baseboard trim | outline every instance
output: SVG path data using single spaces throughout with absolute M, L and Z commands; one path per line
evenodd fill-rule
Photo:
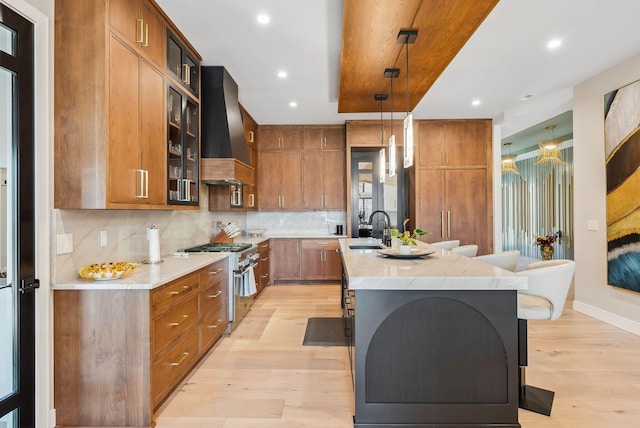
M 619 328 L 629 332 L 638 336 L 640 336 L 640 323 L 624 318 L 620 316 L 587 304 L 576 300 L 573 300 L 573 309 L 579 312 Z

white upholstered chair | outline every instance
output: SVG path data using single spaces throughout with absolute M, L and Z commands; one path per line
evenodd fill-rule
M 468 245 L 458 246 L 451 249 L 451 252 L 454 253 L 459 254 L 466 257 L 472 258 L 476 256 L 478 248 L 478 246 L 474 244 L 472 244 Z
M 443 241 L 431 243 L 430 245 L 440 248 L 444 249 L 449 250 L 460 245 L 460 241 L 458 240 L 451 240 L 447 241 Z
M 519 399 L 521 408 L 549 416 L 553 405 L 554 392 L 531 386 L 526 384 L 525 368 L 528 364 L 527 335 L 527 320 L 556 320 L 561 316 L 572 281 L 575 269 L 575 261 L 561 259 L 531 263 L 526 270 L 517 272 L 516 275 L 528 277 L 528 289 L 518 291 L 518 323 L 520 382 Z
M 511 251 L 507 251 L 474 257 L 474 259 L 512 272 L 515 272 L 517 267 L 518 261 L 521 253 L 517 250 L 513 250 Z

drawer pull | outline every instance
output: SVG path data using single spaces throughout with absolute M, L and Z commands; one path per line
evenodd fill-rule
M 269 258 L 267 257 L 263 258 L 260 260 L 265 262 L 269 260 Z
M 269 275 L 267 274 L 260 276 L 263 278 L 268 278 Z
M 186 314 L 184 314 L 181 320 L 177 322 L 173 322 L 169 323 L 169 326 L 176 327 L 174 326 L 178 326 L 188 319 L 188 315 Z
M 169 294 L 175 296 L 180 295 L 190 290 L 191 286 L 189 285 L 185 285 L 182 290 L 169 292 Z
M 221 290 L 216 293 L 217 294 L 213 294 L 206 296 L 209 298 L 217 298 L 222 292 Z
M 173 366 L 179 366 L 189 355 L 189 353 L 188 352 L 184 352 L 182 357 L 176 362 L 169 363 L 168 365 Z
M 218 319 L 217 323 L 212 325 L 209 325 L 206 327 L 211 328 L 217 328 L 222 322 L 222 320 L 220 319 Z
M 216 275 L 223 270 L 222 268 L 218 268 L 217 270 L 209 272 L 212 275 Z

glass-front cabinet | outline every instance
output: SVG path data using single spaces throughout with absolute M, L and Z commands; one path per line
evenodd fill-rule
M 169 31 L 167 31 L 167 68 L 170 74 L 176 79 L 183 83 L 185 86 L 193 95 L 198 96 L 199 92 L 199 62 L 192 56 L 184 45 L 180 42 L 178 38 Z
M 182 91 L 169 84 L 167 92 L 169 97 L 167 102 L 168 110 L 168 157 L 168 203 L 172 205 L 198 205 L 199 193 L 198 161 L 199 151 L 199 104 Z

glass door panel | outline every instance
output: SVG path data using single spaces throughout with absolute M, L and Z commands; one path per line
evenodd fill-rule
M 199 67 L 197 62 L 188 55 L 186 55 L 186 60 L 187 68 L 189 75 L 186 84 L 192 92 L 193 94 L 197 95 L 199 87 Z
M 168 158 L 168 202 L 172 203 L 180 200 L 180 185 L 183 174 L 182 155 L 183 150 L 182 131 L 181 122 L 182 124 L 182 111 L 183 97 L 181 93 L 169 85 L 168 92 Z
M 186 202 L 198 202 L 198 164 L 197 160 L 198 152 L 198 130 L 199 126 L 198 105 L 187 98 L 185 113 L 185 126 L 184 149 L 183 153 L 184 161 L 184 184 L 186 193 L 182 199 Z
M 178 43 L 169 32 L 168 38 L 167 55 L 167 68 L 170 73 L 174 75 L 174 77 L 181 81 L 183 80 L 182 69 L 183 71 L 182 63 L 182 59 L 183 53 L 182 48 L 179 43 Z

